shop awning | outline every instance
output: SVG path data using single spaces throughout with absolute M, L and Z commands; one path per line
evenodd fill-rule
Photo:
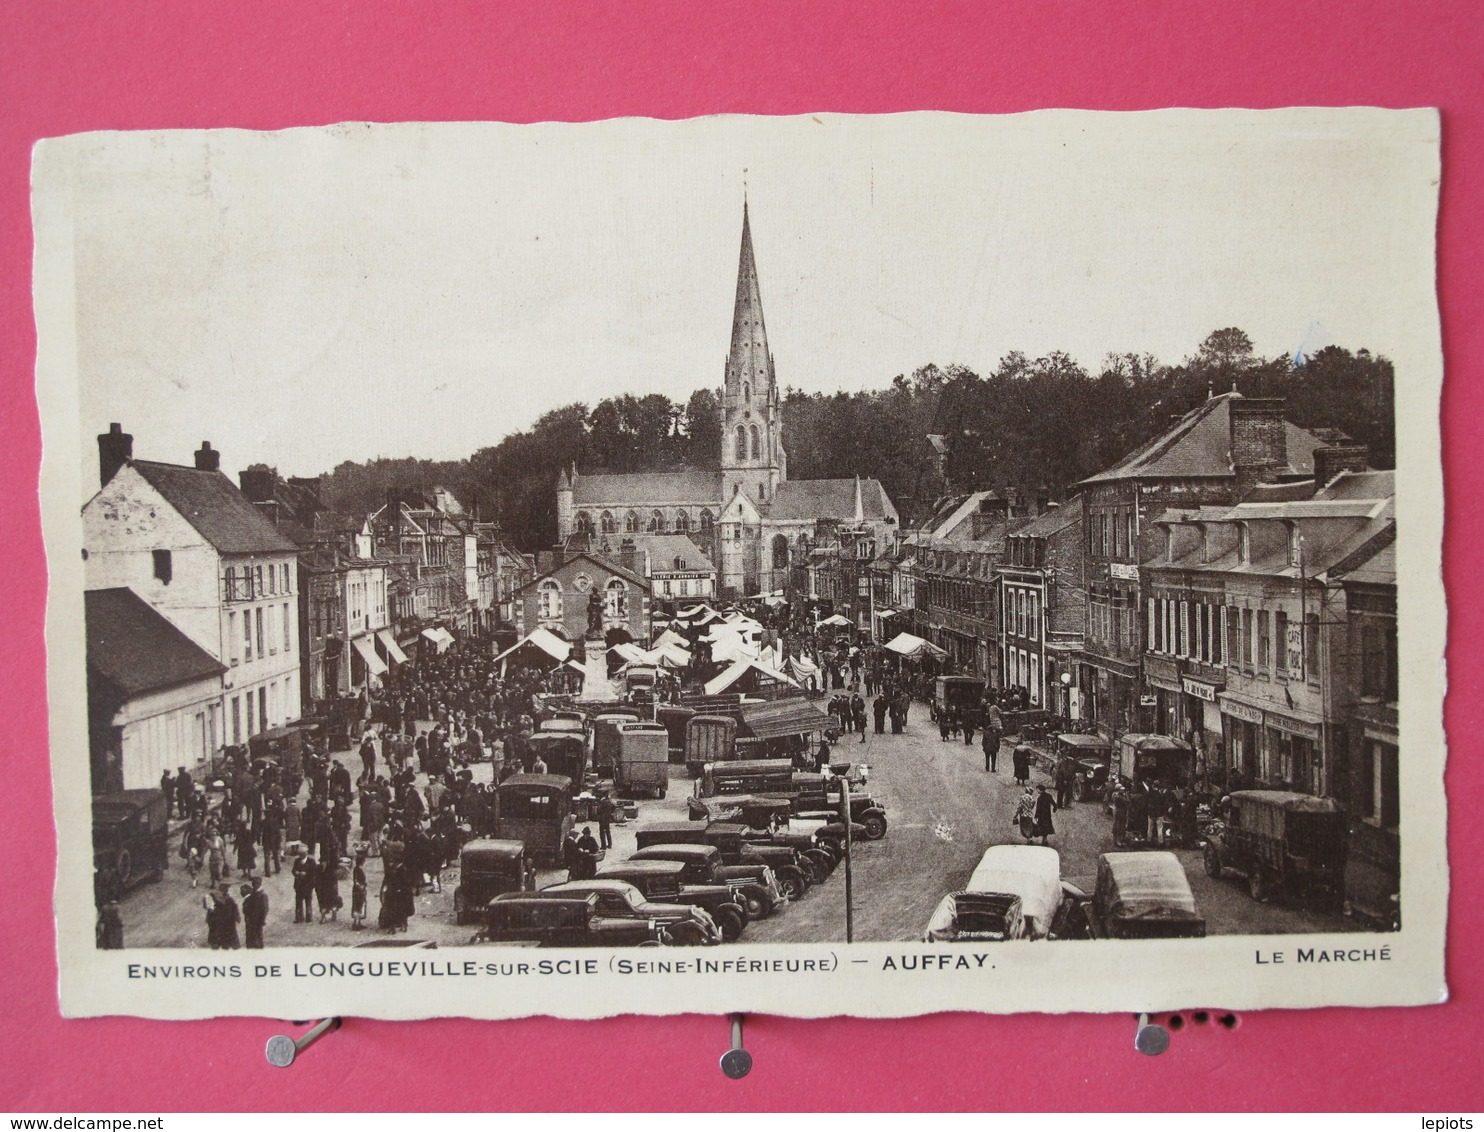
M 537 628 L 514 645 L 494 658 L 495 664 L 504 660 L 520 649 L 527 646 L 534 647 L 559 663 L 568 660 L 572 653 L 572 646 L 550 631 L 542 628 Z
M 376 637 L 381 643 L 391 661 L 398 664 L 404 664 L 408 662 L 408 658 L 389 629 L 381 629 L 376 632 Z
M 382 676 L 388 671 L 388 667 L 375 650 L 372 639 L 367 637 L 359 637 L 352 639 L 351 643 L 355 650 L 361 657 L 370 673 L 375 676 Z
M 830 724 L 830 716 L 814 703 L 803 699 L 787 699 L 761 704 L 744 704 L 741 708 L 742 732 L 754 738 L 761 739 L 804 734 L 824 729 Z
M 832 614 L 832 615 L 818 622 L 818 626 L 850 627 L 853 623 L 839 614 Z
M 929 656 L 942 659 L 948 655 L 944 650 L 921 638 L 909 633 L 900 633 L 883 647 L 905 657 L 916 657 Z
M 797 682 L 785 674 L 752 660 L 737 660 L 729 667 L 705 685 L 705 695 L 710 696 L 717 695 L 732 687 L 751 671 L 756 671 L 766 679 L 797 687 Z
M 885 620 L 899 615 L 897 610 L 889 609 L 875 610 L 875 615 L 878 619 Z

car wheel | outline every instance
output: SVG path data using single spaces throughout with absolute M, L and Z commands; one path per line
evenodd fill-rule
M 734 910 L 727 908 L 721 908 L 715 913 L 714 918 L 721 932 L 723 941 L 728 943 L 736 941 L 742 933 L 744 926 L 743 920 Z
M 785 897 L 791 901 L 795 901 L 801 897 L 806 890 L 802 875 L 796 868 L 790 867 L 775 873 L 779 888 Z
M 672 946 L 698 946 L 703 944 L 705 939 L 703 931 L 699 925 L 689 921 L 673 923 L 668 929 L 669 941 Z
M 771 903 L 761 890 L 749 889 L 741 894 L 742 904 L 750 920 L 757 920 L 765 918 L 771 913 L 772 909 Z
M 1254 901 L 1265 902 L 1269 899 L 1271 892 L 1271 885 L 1265 871 L 1259 866 L 1254 866 L 1248 877 L 1249 894 Z
M 1212 843 L 1208 842 L 1203 850 L 1203 862 L 1207 875 L 1214 879 L 1220 879 L 1223 873 L 1223 867 L 1221 863 L 1218 851 Z
M 880 840 L 886 835 L 887 827 L 886 817 L 880 814 L 868 814 L 863 818 L 861 823 L 865 831 L 865 835 L 868 840 Z
M 828 878 L 835 866 L 835 860 L 828 854 L 821 850 L 810 850 L 803 855 L 805 859 L 813 862 L 815 867 L 815 875 L 816 883 Z

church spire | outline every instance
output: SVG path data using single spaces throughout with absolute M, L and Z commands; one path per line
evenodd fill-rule
M 741 393 L 742 383 L 748 384 L 753 403 L 768 404 L 773 380 L 772 358 L 769 351 L 750 225 L 748 205 L 745 199 L 733 324 L 726 376 L 728 391 Z

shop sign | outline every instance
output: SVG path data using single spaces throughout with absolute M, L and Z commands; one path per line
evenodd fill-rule
M 1216 688 L 1209 684 L 1188 678 L 1182 678 L 1182 688 L 1185 693 L 1207 702 L 1216 702 Z
M 1319 725 L 1282 716 L 1270 712 L 1267 716 L 1267 724 L 1274 729 L 1293 735 L 1316 741 L 1320 739 L 1320 729 Z
M 1152 695 L 1140 695 L 1140 707 L 1153 707 L 1157 706 L 1157 697 Z
M 1139 578 L 1139 568 L 1136 564 L 1118 563 L 1109 563 L 1110 576 L 1115 579 L 1138 582 Z
M 1293 678 L 1302 678 L 1304 663 L 1304 633 L 1302 624 L 1289 624 L 1286 635 L 1287 671 Z
M 1263 712 L 1259 709 L 1225 697 L 1220 700 L 1222 713 L 1236 719 L 1259 725 L 1263 724 Z

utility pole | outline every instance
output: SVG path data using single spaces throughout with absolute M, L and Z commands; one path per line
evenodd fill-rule
M 845 830 L 845 894 L 847 943 L 853 942 L 853 894 L 851 865 L 852 857 L 852 826 L 849 782 L 843 777 L 838 779 L 841 785 L 842 795 L 841 809 Z

